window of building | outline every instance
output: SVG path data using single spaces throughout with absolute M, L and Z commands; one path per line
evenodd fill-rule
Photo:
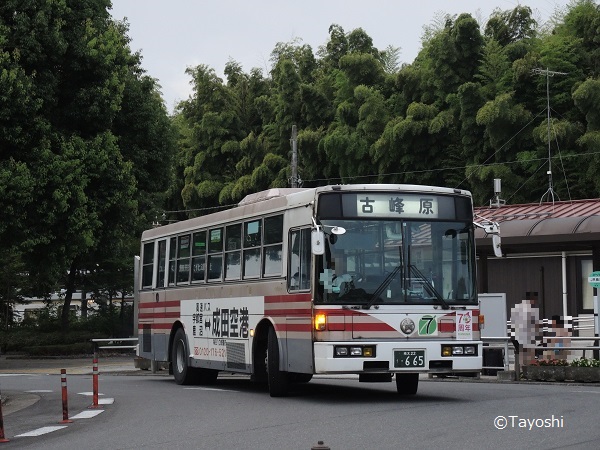
M 582 295 L 582 310 L 585 312 L 593 312 L 594 307 L 593 302 L 593 289 L 588 280 L 589 275 L 593 272 L 593 261 L 590 259 L 581 260 L 581 273 L 580 284 Z

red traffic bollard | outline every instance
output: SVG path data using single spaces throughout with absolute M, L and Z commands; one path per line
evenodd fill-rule
M 1 392 L 0 395 L 0 443 L 7 442 L 9 442 L 9 439 L 6 439 L 5 436 L 3 420 L 2 409 L 2 403 Z
M 94 347 L 93 368 L 93 376 L 92 374 L 93 382 L 93 404 L 89 408 L 91 409 L 99 407 L 99 403 L 98 396 L 99 395 L 98 388 L 98 360 L 97 351 Z
M 63 420 L 59 423 L 72 423 L 73 421 L 68 419 L 68 401 L 67 386 L 66 369 L 61 369 L 61 378 L 62 398 Z

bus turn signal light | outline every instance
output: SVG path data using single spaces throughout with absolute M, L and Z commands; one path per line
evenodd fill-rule
M 315 331 L 325 331 L 326 329 L 326 322 L 327 324 L 326 315 L 324 314 L 316 314 L 314 320 Z

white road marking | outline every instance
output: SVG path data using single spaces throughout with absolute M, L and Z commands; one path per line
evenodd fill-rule
M 93 392 L 82 392 L 78 393 L 78 395 L 91 396 L 93 396 Z M 98 393 L 99 396 L 103 396 L 106 394 L 100 393 Z
M 31 393 L 50 393 L 55 392 L 52 390 L 29 390 L 24 392 Z
M 103 410 L 86 410 L 74 416 L 70 417 L 70 419 L 85 419 L 92 418 L 98 415 L 103 412 L 105 411 Z
M 14 436 L 16 437 L 28 437 L 39 436 L 65 428 L 67 427 L 65 426 L 48 426 L 46 427 L 38 428 L 38 429 L 25 433 Z
M 600 390 L 596 391 L 578 390 L 580 391 L 573 391 L 571 392 L 578 393 L 587 393 L 600 394 Z
M 98 400 L 98 404 L 105 405 L 109 405 L 114 403 L 114 398 L 104 398 Z
M 212 391 L 231 392 L 237 392 L 239 391 L 228 389 L 213 388 L 201 387 L 197 387 L 193 388 L 184 388 L 182 389 L 189 390 L 199 390 Z

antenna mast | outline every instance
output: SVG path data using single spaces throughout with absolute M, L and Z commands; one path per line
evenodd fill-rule
M 554 71 L 550 71 L 548 68 L 544 69 L 537 68 L 532 70 L 532 72 L 538 75 L 545 75 L 546 77 L 547 110 L 547 124 L 548 146 L 548 169 L 547 173 L 548 177 L 548 189 L 542 196 L 540 200 L 540 205 L 543 201 L 545 196 L 548 195 L 548 200 L 552 199 L 552 203 L 554 204 L 554 198 L 555 192 L 553 188 L 551 157 L 551 113 L 550 106 L 549 83 L 549 77 L 556 75 L 567 75 L 567 73 Z M 558 199 L 560 199 L 557 194 Z

